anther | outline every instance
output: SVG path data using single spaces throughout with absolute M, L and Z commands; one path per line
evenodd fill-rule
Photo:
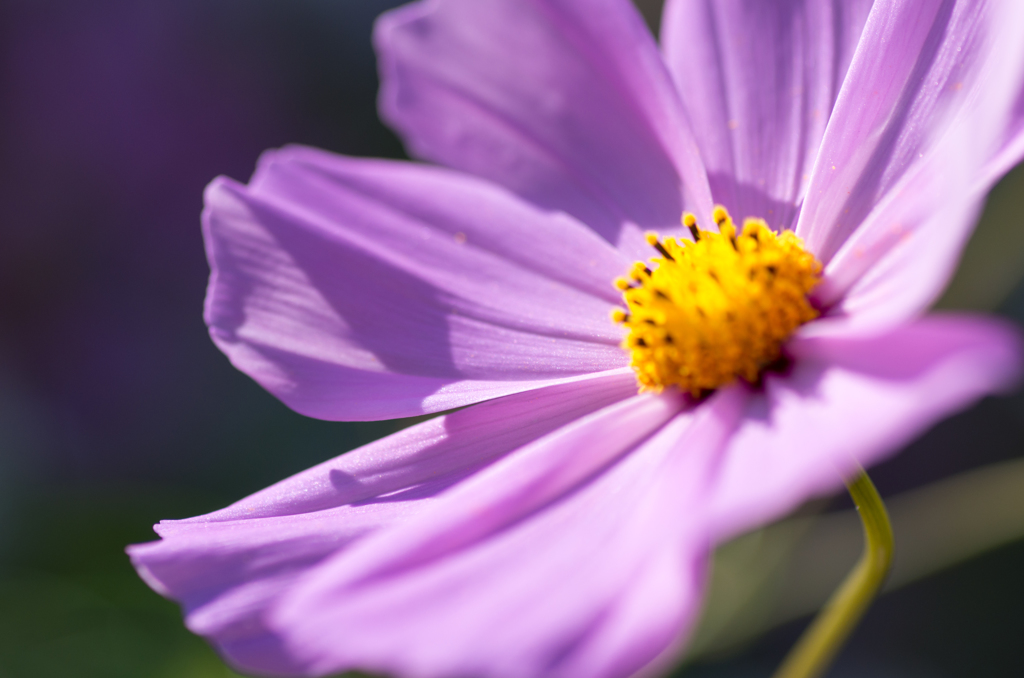
M 652 270 L 642 262 L 636 262 L 630 272 L 632 278 L 637 281 L 642 281 L 644 276 L 650 277 L 652 274 Z
M 656 233 L 650 232 L 645 235 L 647 243 L 655 248 L 662 256 L 671 261 L 675 261 L 674 257 L 672 256 L 660 241 Z
M 722 224 L 730 218 L 727 211 L 724 207 L 720 205 L 716 205 L 713 211 L 713 219 L 720 228 Z
M 721 234 L 727 238 L 735 251 L 739 251 L 737 240 L 737 234 L 735 225 L 733 224 L 728 212 L 722 205 L 716 205 L 713 211 L 713 218 Z
M 682 215 L 682 222 L 690 231 L 694 241 L 700 240 L 700 233 L 697 227 L 697 222 L 696 217 L 691 213 L 687 212 Z

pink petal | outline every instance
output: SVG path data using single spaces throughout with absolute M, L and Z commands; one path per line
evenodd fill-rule
M 991 392 L 1008 389 L 1015 383 L 1021 368 L 1021 337 L 1018 329 L 996 321 L 954 316 L 933 316 L 875 338 L 839 337 L 798 338 L 790 343 L 795 362 L 791 375 L 766 377 L 764 390 L 749 400 L 743 424 L 729 446 L 712 502 L 716 537 L 723 540 L 785 514 L 809 498 L 835 491 L 859 464 L 870 465 L 891 454 L 939 420 Z
M 571 213 L 613 242 L 632 239 L 640 228 L 677 229 L 683 207 L 710 216 L 711 200 L 698 150 L 655 42 L 632 4 L 626 0 L 432 0 L 406 6 L 380 17 L 375 36 L 382 71 L 381 113 L 404 137 L 412 154 L 494 180 L 538 205 Z
M 586 676 L 628 676 L 671 647 L 696 614 L 708 545 L 699 514 L 719 450 L 735 424 L 743 394 L 733 390 L 678 418 L 627 454 L 665 419 L 667 399 L 643 396 L 611 408 L 521 450 L 459 486 L 414 521 L 316 569 L 281 604 L 272 619 L 293 652 L 310 658 L 309 671 L 323 673 L 354 667 L 422 677 L 464 675 L 501 677 Z
M 828 263 L 823 286 L 816 292 L 822 304 L 831 307 L 831 315 L 849 316 L 847 324 L 873 332 L 893 326 L 923 311 L 940 293 L 954 270 L 988 189 L 1006 169 L 1024 156 L 1024 110 L 1024 41 L 1019 40 L 1024 28 L 1024 4 L 1008 3 L 988 12 L 983 48 L 976 49 L 969 76 L 964 76 L 964 89 L 971 89 L 969 99 L 951 101 L 927 138 L 918 156 Z
M 207 188 L 204 226 L 212 271 L 205 316 L 214 340 L 231 361 L 298 412 L 319 418 L 340 420 L 383 419 L 437 411 L 625 365 L 628 357 L 618 346 L 622 332 L 608 318 L 619 298 L 610 281 L 625 270 L 629 262 L 591 231 L 565 215 L 543 213 L 493 185 L 444 170 L 403 163 L 346 158 L 307 148 L 291 148 L 266 154 L 248 187 L 221 177 Z
M 1019 36 L 1023 30 L 1018 2 L 908 2 L 885 0 L 874 3 L 827 128 L 796 230 L 823 261 L 828 263 L 848 238 L 917 166 L 935 160 L 933 151 L 950 125 L 963 125 L 977 132 L 984 153 L 998 154 L 991 141 L 1004 138 L 1009 107 L 1020 92 L 1022 63 Z M 976 185 L 960 186 L 960 192 L 977 192 Z M 888 228 L 890 220 L 882 218 L 879 228 Z M 993 96 L 1003 99 L 993 111 Z M 994 122 L 996 129 L 979 129 Z
M 972 184 L 980 166 L 972 161 L 966 127 L 948 134 L 946 142 L 935 151 L 935 161 L 918 165 L 905 176 L 904 180 L 852 236 L 826 267 L 823 283 L 814 291 L 820 305 L 828 309 L 826 321 L 809 325 L 804 335 L 858 332 L 869 335 L 886 331 L 920 314 L 936 299 L 955 270 L 960 256 L 978 216 L 984 195 L 963 190 L 963 186 Z
M 624 369 L 614 373 L 592 377 L 578 382 L 550 386 L 478 404 L 470 408 L 438 417 L 407 429 L 313 467 L 252 495 L 226 508 L 187 522 L 204 522 L 260 518 L 317 511 L 360 502 L 427 484 L 447 487 L 456 480 L 475 472 L 502 454 L 603 407 L 636 395 L 636 380 L 632 370 Z
M 986 167 L 986 174 L 979 178 L 978 183 L 982 185 L 990 185 L 1014 167 L 1024 156 L 1024 86 L 1017 91 L 1016 99 L 1010 108 L 1007 123 L 1001 126 L 1003 138 L 998 140 L 996 146 L 1001 149 L 990 161 Z
M 371 534 L 410 521 L 434 503 L 440 493 L 516 449 L 594 411 L 635 395 L 635 378 L 627 373 L 548 387 L 487 402 L 424 423 L 321 464 L 215 513 L 183 521 L 164 521 L 157 528 L 163 540 L 129 548 L 134 565 L 154 589 L 179 601 L 185 609 L 189 628 L 210 638 L 233 663 L 253 671 L 295 674 L 303 663 L 288 653 L 265 625 L 265 611 L 310 568 Z M 664 406 L 652 401 L 648 409 Z
M 714 198 L 738 217 L 763 217 L 775 228 L 791 228 L 807 187 L 811 170 L 827 123 L 871 4 L 869 0 L 833 3 L 810 0 L 767 2 L 760 0 L 728 0 L 719 3 L 706 0 L 668 0 L 662 22 L 662 49 L 698 138 Z

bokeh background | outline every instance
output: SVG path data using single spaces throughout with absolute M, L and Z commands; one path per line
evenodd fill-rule
M 154 594 L 136 578 L 123 551 L 125 544 L 153 539 L 153 522 L 212 511 L 301 469 L 396 430 L 400 423 L 351 424 L 318 422 L 293 413 L 233 368 L 209 341 L 200 315 L 208 270 L 198 227 L 202 188 L 218 173 L 246 180 L 261 150 L 295 141 L 353 155 L 404 158 L 402 144 L 375 116 L 376 66 L 369 40 L 373 18 L 397 2 L 369 0 L 0 0 L 0 678 L 197 678 L 234 675 L 205 643 L 184 630 L 177 607 Z M 891 592 L 880 599 L 841 656 L 832 676 L 995 677 L 1024 676 L 1024 473 L 1016 460 L 1024 453 L 1024 393 L 991 399 L 939 425 L 873 474 L 883 495 L 891 498 L 902 556 Z M 843 497 L 810 506 L 799 516 L 725 547 L 716 558 L 714 593 L 691 660 L 678 675 L 693 677 L 767 676 L 806 623 L 806 616 L 852 564 L 859 549 L 859 529 Z M 993 310 L 1024 325 L 1024 170 L 1017 168 L 994 192 L 981 226 L 941 307 Z M 639 2 L 651 25 L 657 22 L 658 2 Z

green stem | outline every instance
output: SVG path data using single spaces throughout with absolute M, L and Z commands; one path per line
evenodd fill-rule
M 881 586 L 890 568 L 894 543 L 892 530 L 885 507 L 877 491 L 862 468 L 856 478 L 846 485 L 859 511 L 865 534 L 865 549 L 860 560 L 793 648 L 772 678 L 816 678 L 824 673 L 863 615 Z

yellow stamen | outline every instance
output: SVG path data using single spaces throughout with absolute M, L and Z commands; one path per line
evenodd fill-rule
M 820 279 L 821 265 L 792 232 L 774 233 L 762 219 L 747 219 L 739 236 L 726 209 L 718 205 L 712 213 L 719 232 L 701 230 L 692 214 L 684 214 L 681 222 L 691 230 L 693 241 L 647 235 L 647 241 L 662 255 L 633 265 L 628 278 L 617 278 L 614 285 L 622 291 L 629 311 L 615 310 L 612 319 L 630 330 L 622 345 L 632 352 L 632 365 L 643 390 L 659 391 L 672 385 L 696 397 L 741 378 L 754 384 L 763 370 L 780 359 L 783 342 L 800 326 L 819 315 L 806 297 Z

